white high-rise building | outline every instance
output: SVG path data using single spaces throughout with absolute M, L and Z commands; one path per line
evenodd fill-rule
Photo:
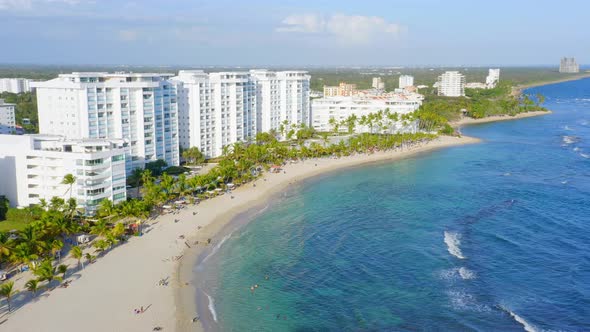
M 22 78 L 0 78 L 0 92 L 20 93 L 29 92 L 31 91 L 30 80 Z
M 246 141 L 256 134 L 256 96 L 255 85 L 250 79 L 248 73 L 242 72 L 223 72 L 207 74 L 199 70 L 192 71 L 181 71 L 172 79 L 183 87 L 179 87 L 179 115 L 181 122 L 179 129 L 180 139 L 180 144 L 183 148 L 196 147 L 208 157 L 215 157 L 221 155 L 223 146 L 240 141 Z
M 303 124 L 309 127 L 310 121 L 310 76 L 304 71 L 287 71 L 273 72 L 265 70 L 251 70 L 250 74 L 256 85 L 257 94 L 258 132 L 267 132 L 272 130 L 279 131 L 281 124 L 285 123 L 298 125 Z
M 309 125 L 310 119 L 309 86 L 310 77 L 306 72 L 296 71 L 273 72 L 264 70 L 253 70 L 249 72 L 235 72 L 205 73 L 200 70 L 182 70 L 173 80 L 179 84 L 178 100 L 180 125 L 179 129 L 180 145 L 184 148 L 197 147 L 208 157 L 216 157 L 221 155 L 224 146 L 240 141 L 247 141 L 254 138 L 257 132 L 277 131 L 283 122 Z
M 464 88 L 465 90 L 465 76 L 457 71 L 447 71 L 438 78 L 438 96 L 459 97 L 465 95 Z
M 407 88 L 405 87 L 413 86 L 414 84 L 414 77 L 409 75 L 401 75 L 399 78 L 399 88 L 402 89 Z
M 560 64 L 559 72 L 562 73 L 579 73 L 579 66 L 574 57 L 570 58 L 565 57 L 561 59 Z
M 16 132 L 15 111 L 15 104 L 5 103 L 3 99 L 0 99 L 0 134 L 12 134 Z
M 489 73 L 487 77 L 486 78 L 486 84 L 488 88 L 494 88 L 497 84 L 499 82 L 500 76 L 500 69 L 489 69 Z
M 79 207 L 84 209 L 89 214 L 93 214 L 102 199 L 108 199 L 116 203 L 126 200 L 126 182 L 125 157 L 129 149 L 127 140 L 68 140 L 63 137 L 52 135 L 0 135 L 0 171 L 3 175 L 0 179 L 1 194 L 8 198 L 12 206 L 23 207 L 39 203 L 42 198 L 48 202 L 55 196 L 67 199 L 71 197 L 76 199 Z M 76 181 L 71 187 L 61 182 L 66 174 L 72 174 Z
M 37 96 L 39 115 L 39 128 L 41 133 L 61 135 L 71 139 L 100 138 L 123 138 L 130 142 L 130 156 L 126 157 L 128 173 L 135 168 L 143 168 L 146 162 L 162 159 L 169 165 L 179 165 L 178 131 L 177 84 L 168 80 L 172 75 L 166 74 L 132 73 L 75 72 L 71 74 L 62 74 L 57 78 L 44 82 L 33 82 L 32 86 L 37 88 Z

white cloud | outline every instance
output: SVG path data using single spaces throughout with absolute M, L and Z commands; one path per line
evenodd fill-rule
M 306 14 L 304 15 L 292 15 L 287 17 L 281 22 L 283 26 L 277 28 L 276 32 L 291 32 L 321 34 L 327 34 L 335 37 L 341 42 L 354 44 L 367 43 L 378 39 L 396 37 L 405 30 L 405 27 L 395 23 L 388 22 L 383 18 L 375 16 L 352 16 L 340 14 L 336 14 L 325 18 L 315 14 Z
M 31 8 L 32 6 L 32 0 L 0 0 L 0 10 L 27 10 Z
M 132 30 L 129 29 L 125 30 L 119 30 L 118 32 L 118 36 L 120 40 L 125 41 L 133 41 L 137 40 L 138 36 L 138 32 L 136 30 Z
M 324 20 L 317 15 L 313 14 L 305 14 L 303 15 L 293 15 L 289 16 L 282 21 L 283 26 L 276 29 L 281 32 L 294 32 L 315 33 L 320 32 L 324 30 L 325 24 Z
M 32 9 L 35 4 L 43 3 L 50 4 L 54 4 L 56 3 L 70 5 L 72 6 L 84 3 L 96 3 L 91 0 L 31 0 L 0 0 L 0 10 L 28 10 Z

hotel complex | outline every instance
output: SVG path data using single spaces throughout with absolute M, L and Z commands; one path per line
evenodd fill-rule
M 0 99 L 0 134 L 11 134 L 15 133 L 16 129 L 15 114 L 15 104 L 5 103 L 3 99 Z
M 169 80 L 172 75 L 142 73 L 116 73 L 112 74 L 100 72 L 75 72 L 71 74 L 61 74 L 57 78 L 44 82 L 31 83 L 37 88 L 37 96 L 40 133 L 60 135 L 70 139 L 84 139 L 88 138 L 103 139 L 124 138 L 130 142 L 130 155 L 126 157 L 128 173 L 135 168 L 143 168 L 146 162 L 162 159 L 169 165 L 179 165 L 178 127 L 176 85 Z
M 38 204 L 41 199 L 48 201 L 55 196 L 65 198 L 71 197 L 76 199 L 79 207 L 84 209 L 87 213 L 92 214 L 101 200 L 107 198 L 116 203 L 126 200 L 126 179 L 125 162 L 129 149 L 127 141 L 98 139 L 70 140 L 60 136 L 50 135 L 0 135 L 0 169 L 3 175 L 0 180 L 1 194 L 6 196 L 13 206 L 25 207 L 31 204 Z M 72 174 L 75 178 L 75 182 L 72 186 L 62 183 L 65 174 Z
M 370 114 L 388 109 L 391 114 L 398 113 L 398 120 L 390 129 L 394 132 L 415 132 L 417 129 L 417 122 L 405 123 L 401 119 L 401 115 L 412 113 L 420 107 L 423 99 L 422 95 L 411 93 L 385 93 L 387 94 L 375 95 L 367 94 L 363 96 L 360 95 L 352 97 L 326 97 L 312 100 L 312 125 L 315 130 L 322 132 L 328 132 L 333 130 L 332 119 L 340 123 L 353 115 L 359 119 Z M 366 125 L 357 125 L 355 129 L 356 133 L 369 132 L 376 129 Z M 349 129 L 341 126 L 338 131 L 344 132 Z
M 486 78 L 486 84 L 488 88 L 494 88 L 497 84 L 499 82 L 500 76 L 500 69 L 489 69 L 489 72 L 487 77 Z
M 465 95 L 465 76 L 457 71 L 448 71 L 440 75 L 438 79 L 438 96 L 459 97 Z
M 275 72 L 264 70 L 252 70 L 248 72 L 235 72 L 205 73 L 199 70 L 181 71 L 172 80 L 178 83 L 179 121 L 179 141 L 182 148 L 197 147 L 209 158 L 221 155 L 224 146 L 237 142 L 253 139 L 258 132 L 279 131 L 280 126 L 284 123 L 300 125 L 301 124 L 309 125 L 310 119 L 310 76 L 304 71 L 289 71 Z

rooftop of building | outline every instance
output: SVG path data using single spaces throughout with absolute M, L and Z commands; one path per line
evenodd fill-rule
M 14 106 L 17 104 L 7 103 L 5 102 L 4 99 L 0 99 L 0 106 Z

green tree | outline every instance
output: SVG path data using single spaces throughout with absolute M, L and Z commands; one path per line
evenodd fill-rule
M 66 278 L 66 274 L 68 269 L 68 266 L 64 264 L 60 264 L 57 268 L 57 272 L 60 274 L 62 274 L 62 280 Z
M 8 212 L 9 208 L 9 200 L 4 195 L 0 195 L 0 221 L 5 220 L 6 218 L 6 213 Z
M 37 280 L 40 282 L 46 281 L 50 283 L 55 280 L 61 281 L 63 277 L 57 276 L 58 272 L 57 268 L 53 266 L 50 259 L 45 259 L 33 270 L 33 274 L 37 276 Z
M 83 256 L 83 252 L 81 248 L 78 246 L 73 246 L 70 251 L 70 255 L 75 259 L 78 261 L 78 266 L 79 268 L 81 264 L 82 268 L 84 268 L 84 266 L 82 260 Z
M 25 285 L 25 288 L 33 294 L 33 297 L 36 297 L 37 293 L 36 295 L 37 292 L 40 288 L 39 281 L 35 279 L 30 279 L 32 280 L 27 281 Z
M 61 183 L 69 186 L 68 190 L 65 192 L 68 193 L 69 191 L 69 196 L 71 199 L 72 195 L 72 188 L 73 186 L 76 182 L 76 178 L 74 175 L 70 174 L 66 174 L 63 179 Z
M 182 156 L 185 160 L 187 164 L 192 165 L 198 165 L 204 162 L 205 158 L 203 154 L 199 149 L 198 147 L 190 147 L 190 148 L 183 151 Z
M 14 288 L 14 283 L 13 281 L 9 281 L 0 285 L 0 296 L 1 296 L 7 299 L 8 309 L 9 312 L 11 312 L 11 299 L 17 292 Z

